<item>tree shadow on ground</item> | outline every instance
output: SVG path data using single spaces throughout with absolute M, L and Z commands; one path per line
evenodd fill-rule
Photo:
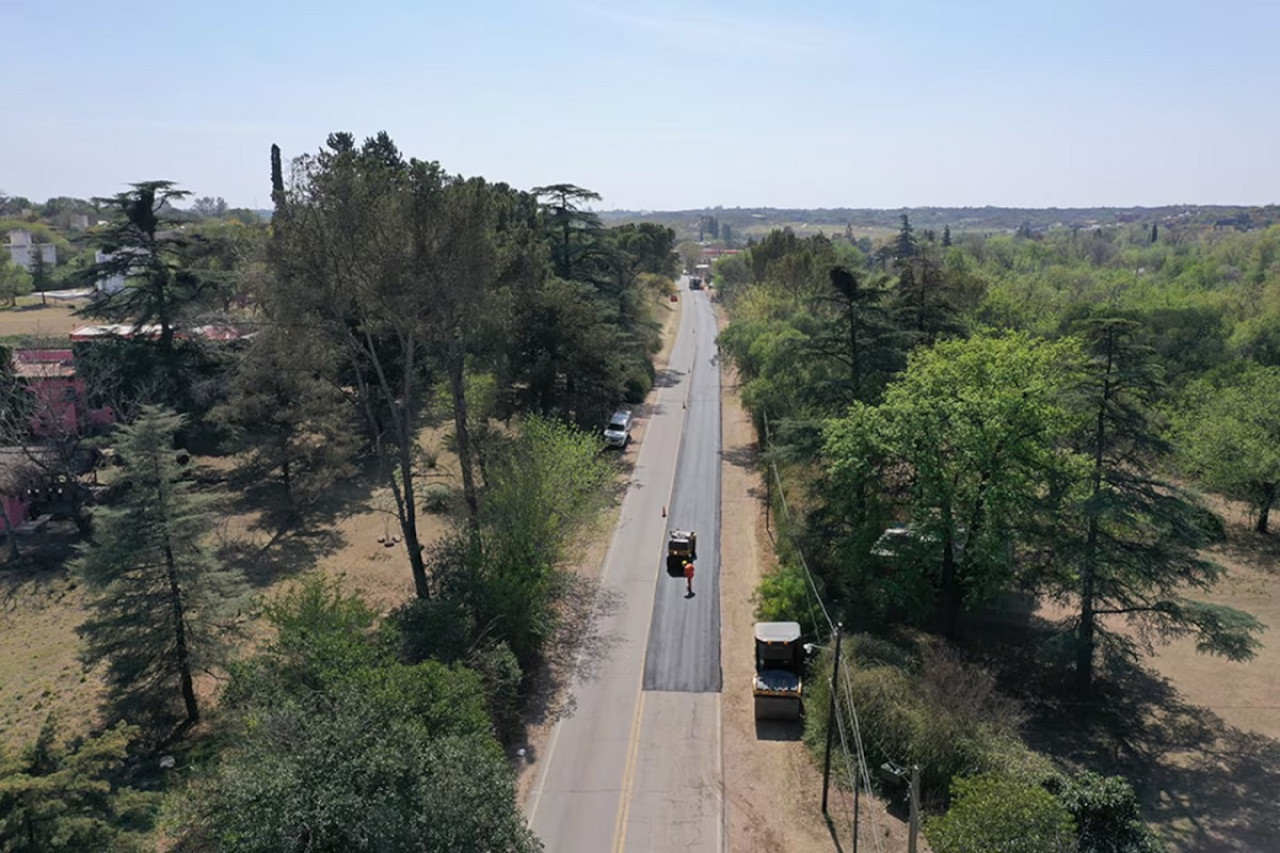
M 368 464 L 354 476 L 335 484 L 318 499 L 301 506 L 291 506 L 280 483 L 249 466 L 235 468 L 218 478 L 208 478 L 209 485 L 227 491 L 229 512 L 252 517 L 242 533 L 232 533 L 225 524 L 215 534 L 215 549 L 219 558 L 229 565 L 240 568 L 249 582 L 256 587 L 264 587 L 314 567 L 319 560 L 337 553 L 346 545 L 346 538 L 337 527 L 344 518 L 370 510 L 372 495 L 378 484 L 375 470 Z
M 262 544 L 258 539 L 229 536 L 222 537 L 216 548 L 217 556 L 225 565 L 240 569 L 247 581 L 254 587 L 263 588 L 313 568 L 320 559 L 338 552 L 345 544 L 345 537 L 338 531 L 326 528 L 297 529 L 278 533 Z
M 1230 534 L 1226 540 L 1208 549 L 1210 555 L 1217 556 L 1268 575 L 1280 574 L 1280 537 L 1273 533 L 1258 533 L 1250 529 L 1235 528 L 1231 530 Z
M 1046 650 L 1061 647 L 1062 627 L 1033 615 L 1006 625 L 1003 633 L 986 631 L 983 642 L 966 644 L 996 674 L 1003 691 L 1021 699 L 1029 715 L 1024 731 L 1029 745 L 1075 767 L 1124 776 L 1132 783 L 1143 807 L 1143 815 L 1176 850 L 1212 852 L 1273 849 L 1280 834 L 1280 741 L 1230 726 L 1210 709 L 1186 703 L 1177 689 L 1158 672 L 1127 659 L 1111 660 L 1098 674 L 1092 700 L 1079 702 L 1069 691 L 1070 669 Z
M 672 387 L 678 384 L 681 378 L 686 375 L 686 372 L 672 369 L 663 369 L 656 372 L 653 388 L 663 388 Z
M 606 618 L 618 612 L 622 605 L 622 594 L 616 590 L 603 588 L 597 579 L 576 578 L 574 593 L 565 599 L 554 635 L 547 644 L 542 667 L 529 678 L 526 688 L 524 718 L 527 725 L 534 727 L 558 721 L 572 715 L 576 708 L 576 699 L 571 688 L 574 679 L 586 681 L 594 680 L 621 640 L 617 635 L 602 633 L 601 626 Z
M 760 465 L 760 453 L 754 444 L 727 450 L 722 450 L 720 456 L 723 461 L 745 470 L 752 471 L 759 469 Z
M 41 607 L 42 602 L 53 604 L 74 587 L 74 580 L 68 574 L 68 562 L 75 557 L 77 543 L 82 541 L 74 524 L 69 521 L 51 522 L 43 531 L 31 536 L 18 536 L 19 554 L 16 559 L 10 559 L 9 542 L 0 535 L 0 613 L 14 610 L 20 607 Z

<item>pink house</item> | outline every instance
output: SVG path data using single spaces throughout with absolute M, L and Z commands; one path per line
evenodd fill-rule
M 16 375 L 27 382 L 36 398 L 36 404 L 31 421 L 31 429 L 34 436 L 68 435 L 77 431 L 81 421 L 85 389 L 83 380 L 76 377 L 73 355 L 71 349 L 22 349 L 15 351 L 13 361 Z
M 111 409 L 92 410 L 88 408 L 85 381 L 76 375 L 72 349 L 21 349 L 14 353 L 13 361 L 15 374 L 27 382 L 36 398 L 36 404 L 31 421 L 31 433 L 38 438 L 73 435 L 86 425 L 101 426 L 112 423 L 114 419 Z

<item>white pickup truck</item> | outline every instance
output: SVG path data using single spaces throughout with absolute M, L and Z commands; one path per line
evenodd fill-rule
M 629 442 L 631 430 L 633 425 L 633 418 L 631 410 L 617 410 L 611 417 L 609 422 L 602 432 L 606 445 L 615 447 L 625 448 Z

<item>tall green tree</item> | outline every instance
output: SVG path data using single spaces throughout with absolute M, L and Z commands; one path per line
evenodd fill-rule
M 30 275 L 19 266 L 11 261 L 6 251 L 5 256 L 0 257 L 0 307 L 6 307 L 15 305 L 18 296 L 22 296 L 31 292 L 32 284 Z
M 882 459 L 880 475 L 891 488 L 897 481 L 902 514 L 909 523 L 915 539 L 897 571 L 923 580 L 923 586 L 898 582 L 905 594 L 924 599 L 931 590 L 936 603 L 936 623 L 943 632 L 954 636 L 964 607 L 987 600 L 1005 589 L 1015 577 L 1014 539 L 1041 507 L 1042 494 L 1058 462 L 1056 440 L 1067 428 L 1068 414 L 1063 400 L 1076 359 L 1071 343 L 1050 343 L 1019 334 L 945 342 L 913 353 L 901 378 L 889 386 L 873 417 L 852 411 L 847 419 L 834 421 L 827 428 L 826 454 L 834 474 L 866 478 L 871 474 L 853 454 Z M 867 448 L 861 433 L 870 425 L 877 447 Z
M 899 230 L 894 243 L 894 258 L 900 263 L 916 256 L 919 245 L 907 213 L 903 213 Z
M 226 402 L 210 412 L 211 418 L 229 428 L 238 444 L 248 452 L 250 464 L 268 474 L 278 474 L 290 516 L 312 505 L 328 488 L 354 472 L 353 460 L 359 448 L 359 436 L 347 396 L 336 384 L 333 352 L 311 338 L 305 328 L 281 326 L 267 328 L 254 337 L 238 363 Z
M 901 363 L 901 352 L 895 344 L 896 332 L 883 303 L 889 292 L 877 282 L 867 282 L 862 275 L 843 266 L 833 266 L 829 273 L 831 288 L 829 293 L 821 298 L 834 314 L 835 321 L 828 330 L 813 337 L 810 346 L 815 353 L 838 360 L 846 369 L 848 378 L 845 402 L 877 400 L 884 384 Z
M 131 325 L 136 330 L 151 323 L 159 327 L 157 342 L 163 354 L 171 353 L 178 328 L 199 310 L 213 294 L 215 282 L 190 267 L 189 257 L 199 240 L 175 227 L 173 203 L 191 194 L 168 181 L 150 181 L 133 184 L 133 189 L 110 198 L 95 199 L 114 214 L 108 225 L 95 236 L 96 247 L 104 253 L 104 259 L 94 264 L 81 274 L 81 279 L 91 286 L 98 281 L 120 276 L 125 280 L 123 290 L 102 294 L 77 312 L 81 315 Z
M 911 244 L 911 255 L 897 259 L 895 266 L 898 272 L 898 279 L 894 289 L 893 318 L 914 343 L 932 344 L 941 338 L 961 333 L 963 326 L 960 321 L 955 298 L 947 280 L 945 271 L 932 248 Z
M 417 435 L 432 382 L 431 348 L 442 277 L 435 263 L 453 235 L 448 230 L 443 196 L 449 179 L 437 163 L 403 159 L 385 132 L 358 145 L 349 133 L 334 133 L 320 153 L 297 159 L 290 187 L 280 189 L 272 250 L 275 283 L 263 306 L 274 322 L 313 327 L 345 362 L 344 379 L 355 387 L 357 405 L 391 488 L 416 591 L 423 598 L 430 594 L 417 519 L 417 490 L 421 456 Z
M 415 260 L 421 278 L 432 294 L 433 305 L 426 318 L 430 353 L 445 368 L 452 405 L 455 444 L 468 516 L 473 526 L 479 521 L 479 497 L 475 475 L 476 459 L 467 391 L 467 368 L 483 365 L 497 367 L 504 334 L 509 330 L 511 286 L 543 278 L 536 257 L 533 198 L 477 178 L 447 181 L 438 199 L 417 197 L 413 219 Z
M 112 697 L 128 718 L 139 712 L 161 725 L 180 695 L 187 725 L 201 718 L 194 681 L 196 674 L 222 662 L 243 595 L 242 577 L 218 563 L 204 543 L 214 523 L 212 499 L 193 493 L 190 481 L 183 478 L 173 441 L 184 420 L 173 412 L 146 406 L 136 423 L 121 429 L 117 446 L 126 465 L 118 501 L 94 510 L 95 542 L 82 546 L 73 568 L 89 590 L 89 615 L 79 630 L 86 642 L 84 656 L 90 663 L 106 663 L 106 680 Z
M 564 279 L 575 279 L 577 272 L 577 262 L 590 250 L 593 235 L 601 229 L 599 216 L 583 207 L 587 203 L 600 200 L 601 196 L 596 192 L 568 183 L 534 187 L 532 193 L 542 201 L 549 231 L 554 235 L 552 255 L 555 273 Z
M 307 579 L 268 604 L 266 612 L 276 638 L 234 668 L 227 694 L 227 724 L 236 741 L 211 772 L 195 781 L 178 808 L 186 842 L 227 851 L 531 851 L 539 849 L 516 804 L 514 777 L 493 736 L 480 675 L 466 668 L 432 661 L 408 665 L 397 660 L 398 630 L 382 623 L 366 602 L 319 577 Z
M 1108 629 L 1105 616 L 1124 616 L 1147 636 L 1195 635 L 1198 650 L 1238 660 L 1251 658 L 1258 644 L 1255 634 L 1263 628 L 1252 616 L 1234 609 L 1184 598 L 1184 589 L 1208 589 L 1222 576 L 1221 567 L 1201 557 L 1197 550 L 1221 536 L 1220 521 L 1179 489 L 1151 475 L 1153 455 L 1166 449 L 1152 420 L 1150 406 L 1160 391 L 1159 371 L 1148 346 L 1142 343 L 1139 323 L 1129 318 L 1103 315 L 1083 321 L 1078 328 L 1089 356 L 1076 403 L 1083 424 L 1075 444 L 1080 459 L 1072 501 L 1061 511 L 1060 537 L 1052 549 L 1064 562 L 1063 591 L 1078 602 L 1075 680 L 1078 692 L 1085 696 L 1091 692 L 1096 649 L 1101 634 L 1120 650 L 1132 648 L 1132 641 Z
M 43 245 L 34 245 L 32 249 L 30 276 L 33 290 L 43 292 L 52 288 L 52 272 L 50 264 L 46 262 L 43 250 Z
M 138 735 L 137 729 L 120 723 L 101 733 L 71 742 L 59 736 L 53 717 L 48 718 L 36 741 L 16 753 L 0 745 L 0 848 L 9 853 L 76 853 L 87 850 L 122 852 L 144 850 L 143 836 L 138 831 L 146 826 L 157 797 L 119 785 L 116 780 L 123 770 L 130 739 Z
M 1184 466 L 1207 486 L 1233 497 L 1247 501 L 1255 519 L 1255 530 L 1261 534 L 1269 532 L 1269 515 L 1280 494 L 1280 367 L 1250 365 L 1219 388 L 1206 380 L 1189 389 L 1187 404 L 1175 421 L 1179 456 Z
M 465 601 L 477 624 L 508 644 L 524 668 L 536 663 L 555 624 L 557 609 L 567 588 L 561 568 L 571 552 L 570 545 L 603 507 L 613 472 L 601 457 L 598 437 L 551 419 L 528 417 L 521 422 L 518 437 L 496 449 L 488 466 L 480 541 L 460 541 L 440 553 L 434 574 L 443 587 L 443 598 Z

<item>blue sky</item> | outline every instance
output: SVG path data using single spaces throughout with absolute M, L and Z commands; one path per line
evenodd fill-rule
M 582 0 L 423 2 L 110 2 L 0 0 L 0 42 L 9 85 L 0 120 L 0 191 L 30 197 L 110 195 L 132 181 L 169 178 L 200 195 L 221 195 L 234 206 L 268 206 L 270 144 L 279 143 L 288 157 L 317 149 L 331 130 L 350 130 L 360 138 L 385 129 L 408 155 L 440 161 L 448 170 L 523 187 L 569 181 L 603 194 L 602 208 L 982 206 L 1088 206 L 1280 202 L 1280 4 L 1269 0 L 1074 0 L 913 0 L 811 0 L 791 3 Z

